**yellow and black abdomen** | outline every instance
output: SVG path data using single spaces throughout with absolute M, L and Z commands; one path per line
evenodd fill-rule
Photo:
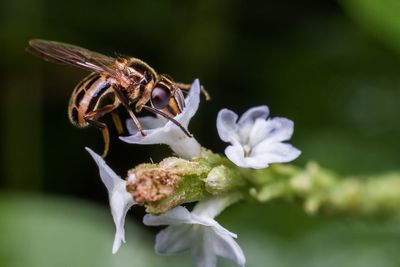
M 71 123 L 75 126 L 79 128 L 83 128 L 89 126 L 89 125 L 85 119 L 85 115 L 99 108 L 99 104 L 101 103 L 103 98 L 111 94 L 114 96 L 114 91 L 112 88 L 112 79 L 104 75 L 93 73 L 82 80 L 75 88 L 71 96 L 68 108 L 68 116 Z

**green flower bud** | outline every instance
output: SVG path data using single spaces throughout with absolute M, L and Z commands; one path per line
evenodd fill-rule
M 171 157 L 165 159 L 158 164 L 141 164 L 128 172 L 128 177 L 136 177 L 128 180 L 127 191 L 131 193 L 137 203 L 146 207 L 146 211 L 153 214 L 161 213 L 181 204 L 197 201 L 203 199 L 206 192 L 203 180 L 207 177 L 210 168 L 206 165 L 199 162 L 184 160 L 179 158 Z
M 245 187 L 246 183 L 245 179 L 242 178 L 241 173 L 237 169 L 233 169 L 229 168 L 224 165 L 220 165 L 215 167 L 209 172 L 205 181 L 205 185 L 206 189 L 210 194 L 217 195 L 229 192 L 240 187 Z

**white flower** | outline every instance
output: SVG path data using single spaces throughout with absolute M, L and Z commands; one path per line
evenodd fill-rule
M 233 144 L 225 149 L 225 153 L 228 158 L 239 167 L 259 169 L 268 167 L 270 163 L 288 162 L 297 158 L 301 152 L 289 144 L 282 142 L 290 139 L 293 133 L 293 122 L 285 118 L 275 118 L 267 119 L 269 114 L 269 110 L 267 106 L 257 106 L 248 110 L 238 119 L 238 115 L 232 111 L 227 109 L 223 109 L 218 113 L 217 122 L 217 128 L 220 138 L 224 141 Z
M 158 254 L 164 255 L 168 255 L 190 250 L 191 255 L 198 267 L 216 267 L 217 255 L 230 260 L 241 266 L 245 266 L 245 257 L 241 249 L 234 239 L 237 235 L 230 232 L 219 224 L 214 219 L 224 208 L 232 203 L 232 198 L 216 198 L 203 201 L 197 204 L 191 213 L 186 208 L 179 206 L 158 216 L 146 215 L 143 220 L 144 224 L 156 226 L 163 225 L 170 225 L 156 235 L 156 240 L 155 249 Z
M 141 144 L 167 144 L 179 156 L 186 159 L 190 159 L 200 156 L 200 145 L 194 137 L 189 137 L 176 125 L 172 122 L 160 116 L 155 117 L 151 116 L 147 116 L 138 119 L 144 128 L 145 137 L 140 133 L 132 120 L 127 120 L 127 126 L 128 130 L 131 135 L 126 137 L 120 137 L 120 139 L 128 143 Z M 200 92 L 201 90 L 199 80 L 196 79 L 193 83 L 188 95 L 185 100 L 185 107 L 181 113 L 174 117 L 174 119 L 187 129 L 190 121 L 197 111 L 200 100 Z
M 125 244 L 125 233 L 124 228 L 125 218 L 127 213 L 131 206 L 135 204 L 135 202 L 131 194 L 126 191 L 126 181 L 120 178 L 105 162 L 102 157 L 98 155 L 90 149 L 86 148 L 98 166 L 100 174 L 101 179 L 106 187 L 108 191 L 110 205 L 113 218 L 116 228 L 115 238 L 113 244 L 112 253 L 114 254 L 118 251 L 123 241 Z

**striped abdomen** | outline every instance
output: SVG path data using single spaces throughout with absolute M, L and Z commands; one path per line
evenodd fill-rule
M 103 103 L 106 98 L 110 98 L 111 105 L 115 101 L 116 101 L 113 88 L 112 87 L 113 80 L 106 76 L 95 73 L 92 73 L 80 82 L 76 87 L 73 92 L 71 96 L 69 105 L 68 110 L 68 115 L 71 122 L 74 125 L 81 128 L 86 127 L 89 125 L 85 120 L 84 116 L 88 113 L 102 107 Z

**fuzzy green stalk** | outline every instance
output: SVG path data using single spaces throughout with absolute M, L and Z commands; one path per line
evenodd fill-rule
M 165 159 L 158 164 L 142 164 L 131 170 L 137 177 L 135 182 L 128 185 L 128 191 L 134 195 L 145 196 L 140 204 L 144 205 L 149 213 L 156 214 L 164 212 L 178 205 L 198 201 L 213 196 L 220 196 L 228 194 L 235 194 L 248 201 L 267 202 L 274 201 L 301 202 L 307 214 L 315 214 L 320 211 L 333 214 L 364 215 L 368 216 L 389 215 L 400 211 L 400 172 L 395 172 L 365 177 L 341 177 L 329 170 L 322 168 L 315 162 L 311 162 L 303 168 L 287 164 L 273 164 L 268 168 L 259 170 L 239 168 L 227 159 L 208 150 L 204 150 L 201 157 L 190 161 L 172 157 Z M 146 194 L 151 196 L 146 198 Z

